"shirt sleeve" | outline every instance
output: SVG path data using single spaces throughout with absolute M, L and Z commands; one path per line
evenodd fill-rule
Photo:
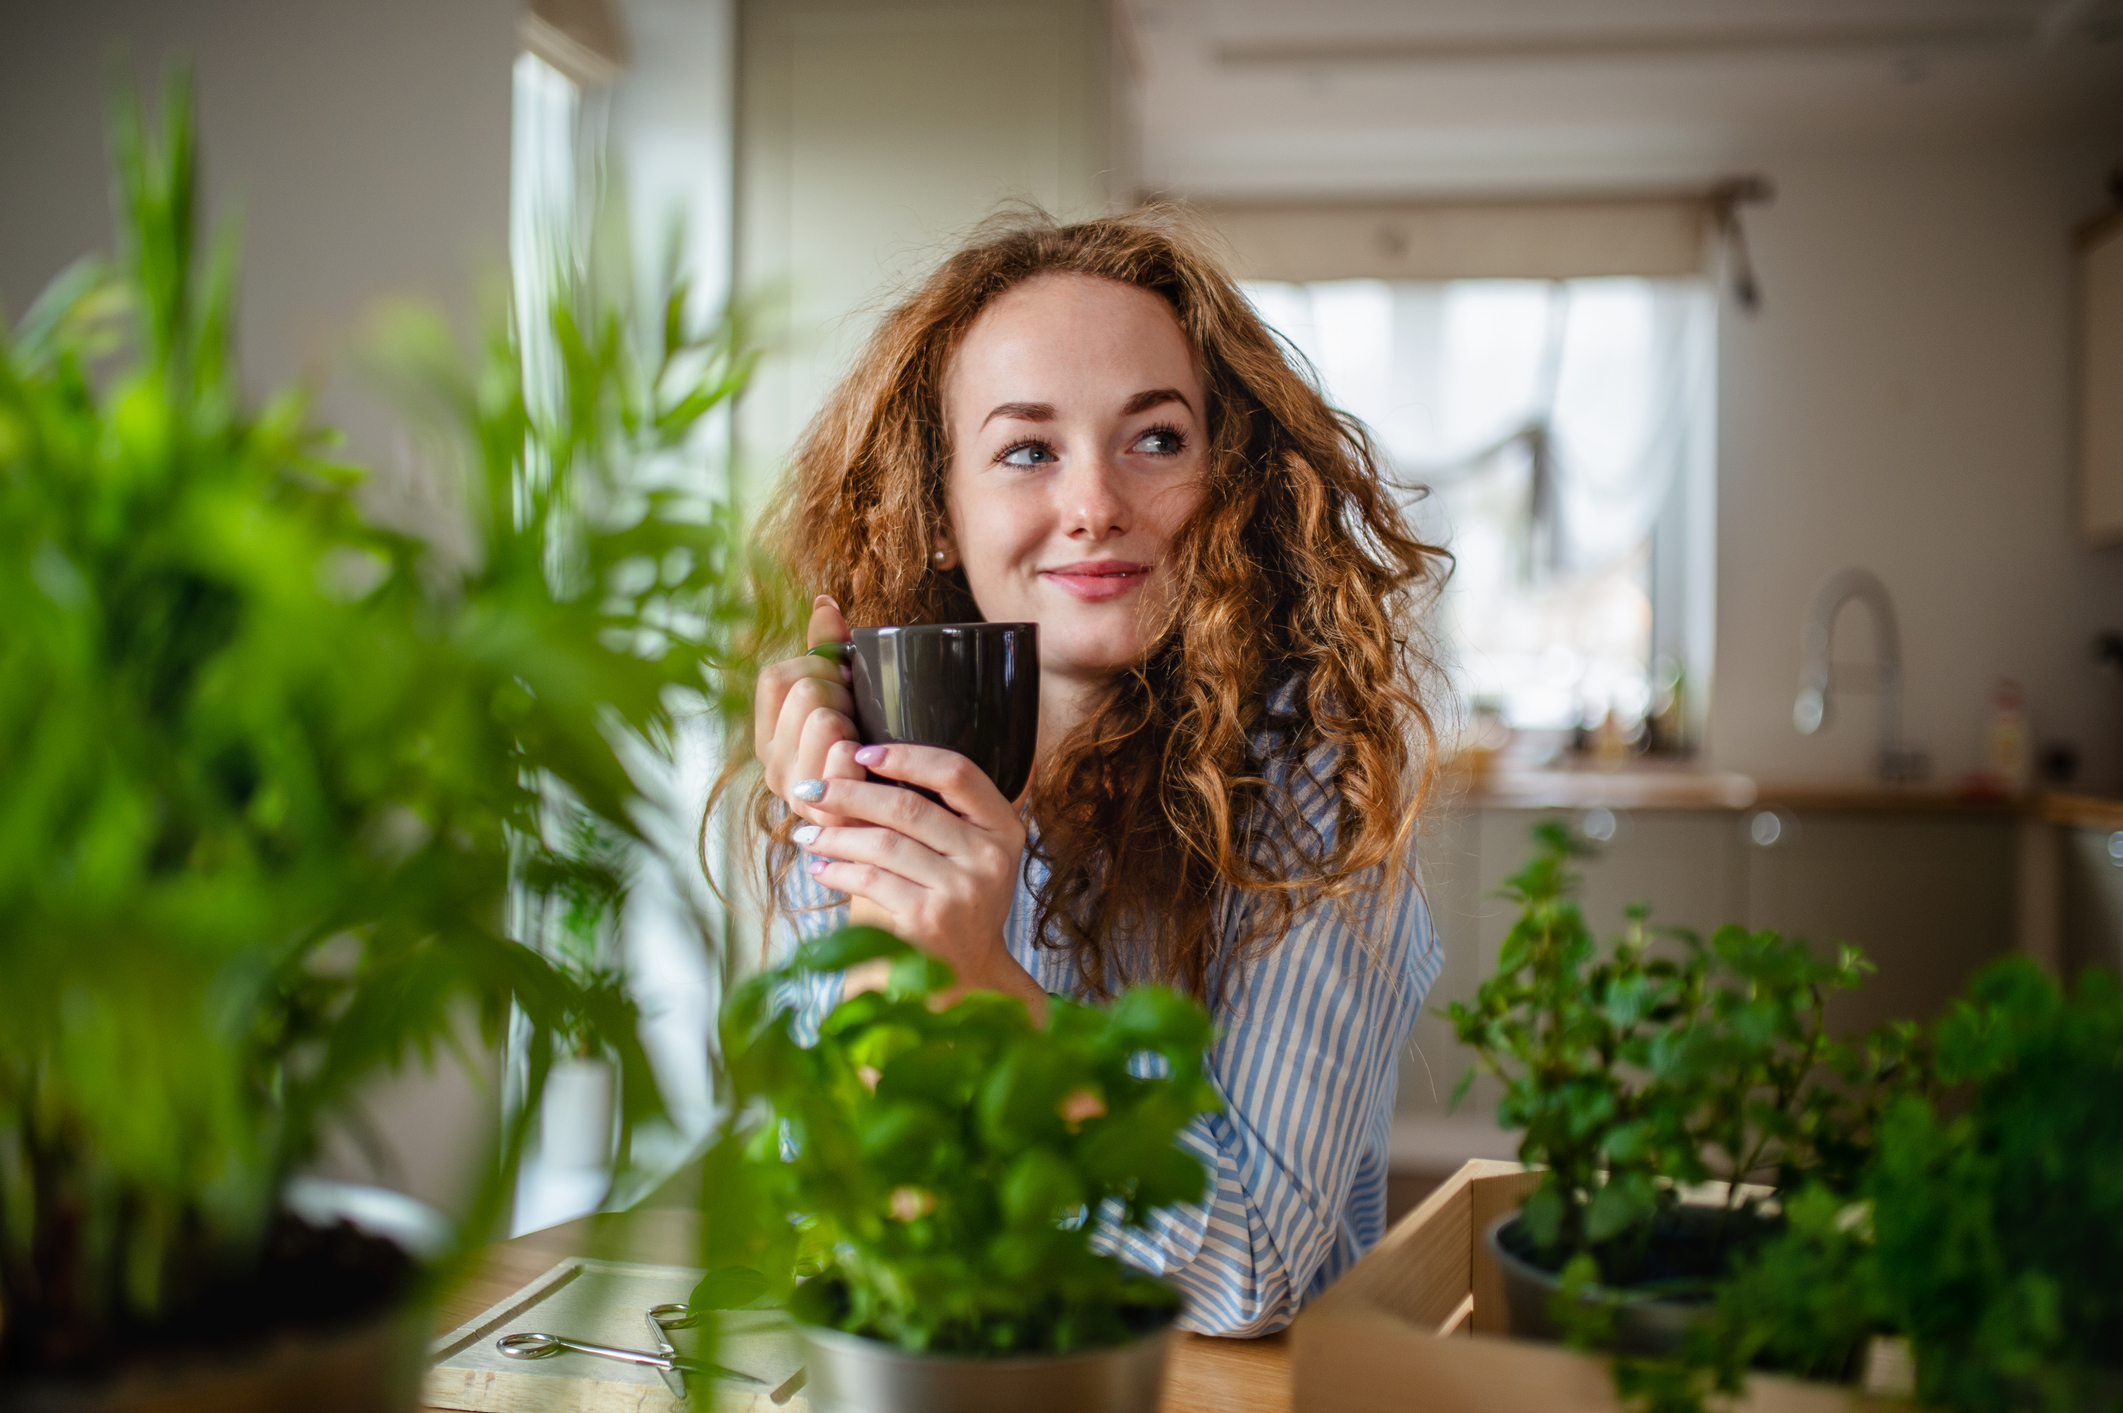
M 804 943 L 826 935 L 846 924 L 849 912 L 846 896 L 824 887 L 800 868 L 792 868 L 782 884 L 773 932 L 776 942 L 777 962 L 786 960 Z M 793 1008 L 796 1013 L 792 1032 L 798 1044 L 808 1047 L 816 1043 L 824 1020 L 842 1000 L 844 973 L 797 973 L 773 988 L 776 1009 Z
M 1101 1245 L 1179 1287 L 1187 1302 L 1180 1327 L 1220 1335 L 1251 1336 L 1277 1331 L 1376 1237 L 1384 1216 L 1357 1201 L 1359 1180 L 1368 1176 L 1382 1204 L 1383 1167 L 1397 1081 L 1398 1054 L 1443 959 L 1412 868 L 1390 893 L 1362 892 L 1302 909 L 1279 946 L 1238 966 L 1225 986 L 1221 1032 L 1209 1055 L 1209 1073 L 1225 1104 L 1223 1112 L 1196 1117 L 1178 1141 L 1203 1162 L 1209 1182 L 1203 1203 L 1164 1208 L 1139 1229 L 1105 1228 Z M 1307 789 L 1305 815 L 1321 828 L 1320 813 L 1335 802 Z

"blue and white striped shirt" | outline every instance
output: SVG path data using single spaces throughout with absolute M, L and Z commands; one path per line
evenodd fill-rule
M 1398 1053 L 1442 964 L 1442 950 L 1411 869 L 1391 894 L 1360 894 L 1302 908 L 1279 946 L 1247 960 L 1222 982 L 1218 1037 L 1208 1057 L 1208 1073 L 1226 1105 L 1221 1113 L 1197 1116 L 1178 1138 L 1210 1175 L 1204 1202 L 1163 1209 L 1142 1230 L 1106 1230 L 1103 1242 L 1131 1264 L 1171 1281 L 1186 1297 L 1181 1327 L 1215 1335 L 1254 1336 L 1280 1329 L 1384 1233 L 1389 1128 L 1395 1100 Z M 1081 995 L 1070 953 L 1035 945 L 1033 930 L 1044 866 L 1028 857 L 1005 927 L 1007 949 L 1045 991 Z M 824 934 L 846 922 L 845 901 L 798 870 L 792 872 L 783 915 L 785 945 Z M 1339 799 L 1314 760 L 1279 792 L 1332 848 Z M 822 977 L 799 998 L 798 1034 L 812 1035 L 840 996 L 840 978 Z M 1245 899 L 1227 897 L 1219 908 L 1219 925 L 1234 946 L 1245 923 Z

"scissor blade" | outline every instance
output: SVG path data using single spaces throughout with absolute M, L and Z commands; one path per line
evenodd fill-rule
M 713 1378 L 734 1380 L 764 1386 L 764 1380 L 749 1374 L 712 1363 L 706 1363 L 678 1357 L 673 1362 L 678 1369 L 703 1375 Z

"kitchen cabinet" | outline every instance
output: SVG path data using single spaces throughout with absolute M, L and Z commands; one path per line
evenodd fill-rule
M 1931 1019 L 1982 965 L 2011 949 L 2014 939 L 2015 821 L 2007 816 L 1799 814 L 1773 845 L 1748 851 L 1747 924 L 1808 938 L 1818 946 L 1847 942 L 1861 947 L 1879 970 L 1859 992 L 1836 996 L 1830 1004 L 1830 1023 L 1837 1032 L 1864 1030 L 1897 1018 Z
M 1469 1061 L 1442 1012 L 1450 1000 L 1470 998 L 1491 969 L 1516 911 L 1495 893 L 1528 856 L 1531 826 L 1547 818 L 1606 837 L 1583 867 L 1581 899 L 1588 921 L 1604 939 L 1620 930 L 1626 905 L 1649 902 L 1652 922 L 1708 933 L 1727 921 L 1799 935 L 1824 948 L 1846 941 L 1861 947 L 1879 968 L 1862 992 L 1834 999 L 1830 1023 L 1839 1032 L 1861 1030 L 1895 1018 L 1930 1019 L 1979 967 L 2014 946 L 2016 818 L 2008 812 L 1792 809 L 1746 809 L 1553 810 L 1467 806 L 1440 813 L 1422 838 L 1426 895 L 1445 950 L 1445 963 L 1402 1063 L 1399 1109 L 1405 1130 L 1444 1134 L 1445 1103 Z M 1492 1115 L 1497 1091 L 1485 1077 L 1471 1092 L 1444 1143 L 1460 1142 L 1466 1156 L 1480 1156 L 1471 1127 Z M 2123 908 L 2123 868 L 2111 868 L 2117 892 L 2088 890 L 2089 906 Z M 1453 1152 L 1429 1158 L 1413 1143 L 1404 1161 L 1443 1164 Z
M 2098 825 L 2062 828 L 2059 860 L 2061 961 L 2068 975 L 2095 964 L 2123 974 L 2123 830 Z

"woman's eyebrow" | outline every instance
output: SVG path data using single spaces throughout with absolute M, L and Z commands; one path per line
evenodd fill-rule
M 983 427 L 998 417 L 1035 422 L 1047 422 L 1055 419 L 1056 409 L 1052 404 L 1031 402 L 1009 402 L 996 406 L 981 423 Z
M 1179 390 L 1172 388 L 1159 388 L 1138 393 L 1127 402 L 1123 409 L 1123 416 L 1131 416 L 1168 402 L 1177 402 L 1193 411 L 1191 404 Z

